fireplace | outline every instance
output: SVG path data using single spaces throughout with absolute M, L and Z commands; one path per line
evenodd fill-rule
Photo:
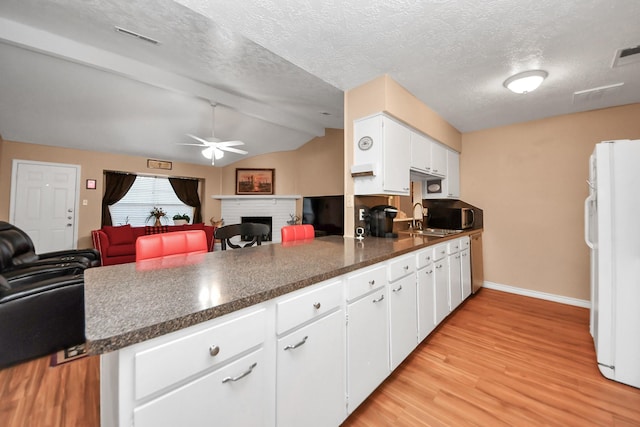
M 268 216 L 242 216 L 241 219 L 241 223 L 254 223 L 265 224 L 269 226 L 269 233 L 262 236 L 262 241 L 272 241 L 272 217 Z M 244 235 L 240 237 L 242 241 L 249 241 L 253 238 Z

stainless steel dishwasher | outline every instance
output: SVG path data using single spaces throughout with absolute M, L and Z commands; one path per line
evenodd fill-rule
M 482 233 L 480 230 L 479 232 L 470 234 L 471 246 L 471 267 L 472 289 L 472 293 L 476 293 L 483 285 L 484 278 L 482 244 Z

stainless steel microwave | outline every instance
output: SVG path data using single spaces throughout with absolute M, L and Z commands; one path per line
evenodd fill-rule
M 467 229 L 473 227 L 475 219 L 475 213 L 473 208 L 459 207 L 433 207 L 429 209 L 428 218 L 428 226 L 433 228 L 454 229 Z

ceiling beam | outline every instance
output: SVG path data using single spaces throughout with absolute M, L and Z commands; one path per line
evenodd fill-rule
M 12 21 L 0 17 L 0 40 L 23 48 L 122 76 L 130 79 L 157 87 L 186 94 L 225 106 L 252 117 L 314 136 L 323 136 L 325 131 L 322 125 L 262 103 L 229 93 L 192 79 L 104 50 L 80 43 L 70 39 Z

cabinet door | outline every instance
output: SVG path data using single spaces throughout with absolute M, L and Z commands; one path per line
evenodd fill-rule
M 446 153 L 447 149 L 442 145 L 435 142 L 431 144 L 431 174 L 437 176 L 446 177 L 447 160 Z
M 471 264 L 469 248 L 461 251 L 461 274 L 462 296 L 464 300 L 471 295 L 472 288 L 471 279 Z
M 271 424 L 267 419 L 266 404 L 269 400 L 264 398 L 269 392 L 266 387 L 266 369 L 273 369 L 265 365 L 264 350 L 260 349 L 230 364 L 174 390 L 135 409 L 133 418 L 135 427 L 180 426 L 262 426 Z
M 277 392 L 276 396 L 277 406 L 276 424 L 280 427 L 293 426 L 338 426 L 346 417 L 345 406 L 345 386 L 344 373 L 345 369 L 344 348 L 344 319 L 342 309 L 333 313 L 277 340 Z
M 383 133 L 384 137 L 383 160 L 384 167 L 383 190 L 399 194 L 409 194 L 410 186 L 410 171 L 411 155 L 410 130 L 406 127 L 386 117 L 383 120 Z
M 449 305 L 448 276 L 448 257 L 443 258 L 434 262 L 435 299 L 436 321 L 436 325 L 442 322 L 449 313 L 450 311 Z
M 420 342 L 426 338 L 433 330 L 436 324 L 435 315 L 435 293 L 434 270 L 433 264 L 430 264 L 417 272 L 417 292 L 418 324 L 418 341 Z
M 461 272 L 461 256 L 459 252 L 449 255 L 449 289 L 450 311 L 454 310 L 462 301 Z
M 411 168 L 417 170 L 427 173 L 431 173 L 431 141 L 422 135 L 412 131 L 410 136 L 411 144 Z
M 411 274 L 395 282 L 389 284 L 389 300 L 390 344 L 391 370 L 393 370 L 414 350 L 417 345 L 417 318 L 416 295 L 416 276 Z
M 447 164 L 446 181 L 445 179 L 446 187 L 446 197 L 449 198 L 459 199 L 460 195 L 460 177 L 459 154 L 452 150 L 447 150 Z
M 364 400 L 389 374 L 388 313 L 386 288 L 382 288 L 347 306 L 348 315 L 347 332 L 347 376 L 348 412 L 350 413 L 361 404 Z

